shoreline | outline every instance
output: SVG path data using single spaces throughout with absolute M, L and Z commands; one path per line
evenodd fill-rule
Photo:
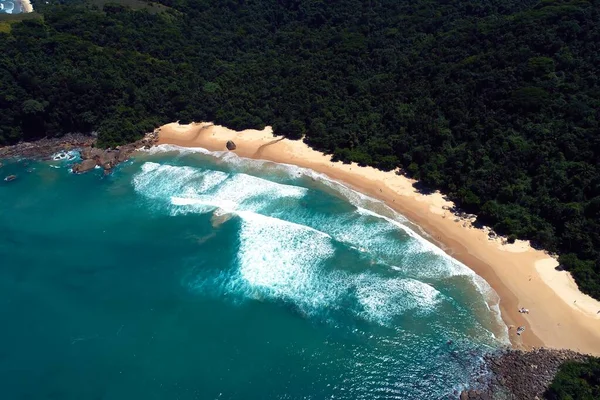
M 28 13 L 34 12 L 33 11 L 33 7 L 30 0 L 20 0 L 21 6 L 23 10 L 23 12 Z
M 232 151 L 242 157 L 294 165 L 311 169 L 369 196 L 382 201 L 421 229 L 439 246 L 448 254 L 467 266 L 484 279 L 498 294 L 502 319 L 509 329 L 508 334 L 513 348 L 528 350 L 539 347 L 562 348 L 600 356 L 600 302 L 580 292 L 568 272 L 554 270 L 558 262 L 543 251 L 533 249 L 527 241 L 518 241 L 513 244 L 502 244 L 502 238 L 489 238 L 489 230 L 472 227 L 473 217 L 460 218 L 451 212 L 453 205 L 438 192 L 431 194 L 421 194 L 412 186 L 415 181 L 392 171 L 386 172 L 367 167 L 331 161 L 329 156 L 312 149 L 302 141 L 294 141 L 280 137 L 274 137 L 271 129 L 235 131 L 209 123 L 196 123 L 181 125 L 176 122 L 157 128 L 158 144 L 169 144 L 185 147 L 200 147 L 213 151 L 225 151 L 227 140 L 232 140 L 238 147 Z M 515 334 L 517 326 L 525 326 L 526 330 L 520 337 Z M 530 314 L 522 314 L 517 311 L 522 307 L 529 309 Z

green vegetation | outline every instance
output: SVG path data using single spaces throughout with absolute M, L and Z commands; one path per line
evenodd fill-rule
M 551 400 L 594 400 L 600 398 L 600 358 L 590 358 L 588 361 L 579 363 L 577 362 L 567 362 L 562 365 L 548 390 L 545 394 L 545 398 Z
M 400 167 L 429 187 L 440 189 L 466 211 L 476 213 L 499 233 L 532 240 L 534 244 L 561 253 L 560 262 L 572 272 L 582 290 L 600 299 L 600 9 L 598 0 L 499 1 L 421 0 L 283 0 L 275 2 L 264 0 L 159 0 L 168 10 L 153 15 L 145 8 L 136 12 L 116 3 L 106 3 L 101 11 L 85 5 L 33 3 L 44 19 L 13 24 L 9 34 L 0 32 L 0 144 L 75 131 L 98 131 L 101 144 L 110 146 L 134 139 L 154 127 L 170 121 L 211 120 L 236 129 L 273 125 L 276 133 L 298 138 L 305 134 L 307 143 L 340 159 L 389 170 Z
M 159 3 L 142 0 L 89 0 L 88 3 L 101 9 L 108 4 L 117 4 L 123 6 L 129 7 L 133 10 L 140 10 L 144 9 L 150 13 L 156 13 L 165 11 L 169 8 Z
M 0 33 L 10 33 L 12 28 L 11 29 L 12 24 L 20 22 L 27 19 L 39 19 L 43 17 L 38 13 L 32 12 L 34 13 L 7 14 L 5 13 L 0 13 Z

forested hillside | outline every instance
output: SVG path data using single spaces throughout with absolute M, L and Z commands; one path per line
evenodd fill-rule
M 237 129 L 273 125 L 276 133 L 297 139 L 304 135 L 311 146 L 333 154 L 335 158 L 388 169 L 399 167 L 431 188 L 440 189 L 465 210 L 476 213 L 497 232 L 529 239 L 548 250 L 560 252 L 562 265 L 572 271 L 582 290 L 600 299 L 600 5 L 600 1 L 464 0 L 253 0 L 161 0 L 162 6 L 153 5 L 134 11 L 109 2 L 101 11 L 80 1 L 66 5 L 33 3 L 44 18 L 10 25 L 10 32 L 0 34 L 0 144 L 75 131 L 98 131 L 101 144 L 109 146 L 134 139 L 161 124 L 176 120 L 210 120 Z
M 549 400 L 592 400 L 600 398 L 600 358 L 591 357 L 583 362 L 567 362 L 562 365 L 544 397 Z

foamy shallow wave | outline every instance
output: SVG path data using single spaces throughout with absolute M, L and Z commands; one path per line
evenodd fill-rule
M 261 171 L 278 172 L 290 179 L 298 179 L 303 178 L 320 183 L 327 187 L 345 199 L 351 204 L 368 212 L 365 207 L 376 205 L 387 211 L 399 222 L 408 222 L 406 218 L 393 210 L 382 202 L 349 188 L 341 183 L 331 179 L 324 174 L 305 168 L 290 164 L 280 163 L 275 163 L 270 161 L 244 158 L 240 157 L 236 154 L 229 151 L 212 151 L 199 147 L 191 148 L 168 144 L 162 144 L 148 149 L 141 149 L 141 151 L 152 155 L 168 153 L 177 153 L 181 155 L 196 154 L 208 155 L 232 166 L 242 167 L 250 170 Z
M 242 220 L 239 234 L 238 269 L 230 273 L 193 282 L 193 286 L 198 290 L 211 286 L 221 287 L 228 294 L 245 296 L 249 298 L 283 300 L 293 304 L 306 315 L 321 315 L 325 310 L 346 309 L 367 320 L 384 325 L 391 323 L 394 318 L 410 310 L 420 313 L 431 313 L 443 299 L 443 295 L 429 284 L 411 279 L 387 277 L 368 272 L 358 274 L 338 269 L 326 269 L 326 262 L 335 255 L 335 248 L 329 235 L 309 227 L 246 211 L 234 213 Z
M 133 181 L 135 190 L 142 193 L 145 197 L 166 199 L 175 196 L 185 197 L 190 194 L 199 193 L 209 190 L 228 178 L 229 174 L 219 171 L 212 171 L 208 174 L 202 174 L 195 168 L 184 166 L 179 166 L 163 165 L 151 162 L 147 162 L 142 165 L 141 171 L 134 176 Z
M 79 152 L 75 150 L 70 150 L 72 151 L 61 151 L 56 153 L 51 156 L 52 161 L 73 161 L 79 158 L 80 157 L 80 153 Z
M 321 183 L 355 206 L 354 212 L 326 217 L 321 221 L 311 220 L 296 224 L 292 222 L 302 210 L 292 204 L 276 214 L 279 219 L 262 215 L 273 200 L 285 198 L 300 200 L 310 191 L 305 187 L 279 183 L 242 173 L 216 171 L 184 166 L 170 166 L 146 161 L 142 166 L 142 171 L 134 177 L 134 185 L 137 191 L 148 197 L 165 199 L 171 206 L 171 214 L 195 212 L 233 213 L 241 219 L 239 259 L 239 274 L 221 276 L 222 286 L 229 292 L 240 291 L 251 297 L 278 298 L 293 302 L 306 312 L 335 304 L 348 291 L 354 291 L 362 308 L 359 314 L 382 323 L 410 309 L 426 312 L 434 308 L 444 298 L 430 283 L 435 280 L 456 276 L 466 276 L 487 300 L 486 305 L 500 319 L 498 306 L 499 298 L 490 286 L 465 265 L 450 257 L 441 249 L 419 235 L 406 224 L 406 219 L 383 204 L 311 170 L 288 165 L 241 158 L 231 152 L 210 152 L 204 149 L 187 149 L 164 145 L 152 149 L 153 153 L 178 151 L 183 154 L 198 152 L 235 166 L 235 171 L 278 172 L 292 181 L 309 177 L 303 184 Z M 401 273 L 402 278 L 383 278 L 373 274 L 350 274 L 339 271 L 321 271 L 319 265 L 333 255 L 335 242 L 346 245 Z
M 175 145 L 165 144 L 154 146 L 148 149 L 144 148 L 137 149 L 138 151 L 153 155 L 166 153 L 173 152 L 181 154 L 198 153 L 207 154 L 218 153 L 220 152 L 212 152 L 206 149 L 199 147 L 192 148 L 190 147 L 183 147 Z
M 170 198 L 171 204 L 178 206 L 191 206 L 191 211 L 202 212 L 206 212 L 218 209 L 228 213 L 233 212 L 237 208 L 238 204 L 232 201 L 226 200 L 216 202 L 211 198 L 204 198 L 200 196 L 196 198 L 182 197 L 173 196 Z
M 391 279 L 382 279 L 373 275 L 364 274 L 355 279 L 358 299 L 363 308 L 366 318 L 370 319 L 383 324 L 391 322 L 393 317 L 400 315 L 409 310 L 414 310 L 421 314 L 432 312 L 439 303 L 440 305 L 443 295 L 432 286 L 426 283 L 416 280 L 403 278 Z
M 281 197 L 300 198 L 306 194 L 307 189 L 300 187 L 280 184 L 246 174 L 230 174 L 222 171 L 206 170 L 185 166 L 162 165 L 154 162 L 146 162 L 142 165 L 141 172 L 135 175 L 133 181 L 135 190 L 147 197 L 168 200 L 175 206 L 190 206 L 187 211 L 194 211 L 205 212 L 210 209 L 219 208 L 226 210 L 234 210 L 240 208 L 250 210 L 259 207 L 265 198 Z
M 318 264 L 332 256 L 334 252 L 329 236 L 315 230 L 299 225 L 280 220 L 246 212 L 239 213 L 242 220 L 241 228 L 239 234 L 240 245 L 238 254 L 239 270 L 239 277 L 253 290 L 259 289 L 261 295 L 267 295 L 297 302 L 302 306 L 316 307 L 325 304 L 331 300 L 332 291 L 323 290 L 315 290 L 314 284 L 320 281 Z

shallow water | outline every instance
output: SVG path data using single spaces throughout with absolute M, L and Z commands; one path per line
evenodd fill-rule
M 22 8 L 21 3 L 19 0 L 0 0 L 0 14 L 4 13 L 9 14 L 16 14 L 24 12 Z
M 473 381 L 478 372 L 482 354 L 504 344 L 496 312 L 489 307 L 497 301 L 492 290 L 470 270 L 415 234 L 404 219 L 383 205 L 306 169 L 238 158 L 228 153 L 168 152 L 164 150 L 138 156 L 105 178 L 99 170 L 82 176 L 69 173 L 69 158 L 43 162 L 10 161 L 0 171 L 2 177 L 15 172 L 19 178 L 11 183 L 0 182 L 0 316 L 4 327 L 0 332 L 0 381 L 5 399 L 38 398 L 79 399 L 323 399 L 443 398 Z

